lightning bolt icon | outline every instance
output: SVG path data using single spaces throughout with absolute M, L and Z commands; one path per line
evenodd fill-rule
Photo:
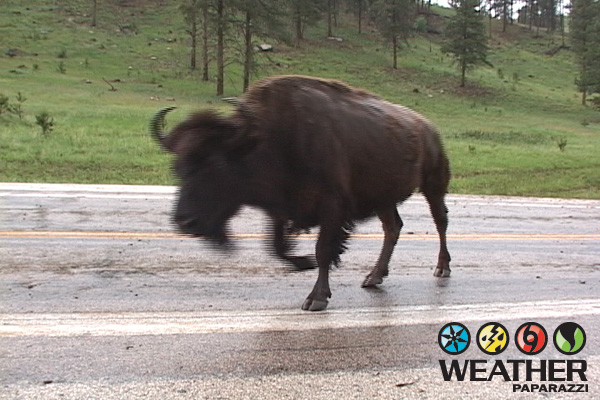
M 495 354 L 501 352 L 506 346 L 507 340 L 507 335 L 506 330 L 501 324 L 497 323 L 490 323 L 483 326 L 478 335 L 480 343 L 480 348 L 485 352 L 489 354 Z
M 499 325 L 493 325 L 493 326 L 490 330 L 491 335 L 488 339 L 488 343 L 485 349 L 488 350 L 495 344 L 497 343 L 501 346 L 503 338 L 504 338 L 503 332 L 499 331 L 498 326 Z

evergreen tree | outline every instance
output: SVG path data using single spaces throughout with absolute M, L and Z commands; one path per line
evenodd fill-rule
M 253 38 L 256 36 L 270 37 L 279 40 L 287 41 L 288 33 L 285 25 L 283 21 L 285 15 L 280 6 L 278 7 L 277 0 L 236 0 L 235 7 L 242 15 L 240 26 L 244 39 L 243 41 L 244 45 L 241 52 L 244 66 L 243 81 L 243 89 L 245 92 L 249 85 L 251 75 L 254 68 L 254 47 Z
M 572 45 L 579 67 L 579 77 L 576 82 L 578 88 L 582 95 L 582 105 L 586 104 L 587 94 L 596 93 L 600 92 L 600 0 L 574 0 L 571 15 L 571 23 L 570 28 Z
M 540 9 L 540 17 L 541 21 L 540 25 L 546 28 L 551 32 L 556 32 L 557 12 L 557 0 L 541 0 L 538 1 Z
M 225 5 L 225 0 L 215 0 L 216 16 L 216 35 L 217 43 L 216 52 L 217 74 L 217 82 L 216 95 L 220 96 L 224 94 L 224 82 L 225 60 L 225 34 L 227 22 Z
M 363 18 L 368 10 L 369 4 L 370 6 L 370 1 L 366 0 L 346 0 L 348 9 L 353 13 L 354 13 L 357 18 L 358 29 L 358 33 L 362 33 Z
M 479 64 L 486 64 L 492 66 L 487 60 L 488 47 L 483 18 L 480 12 L 480 0 L 457 0 L 451 4 L 456 12 L 447 25 L 446 30 L 447 40 L 442 47 L 441 52 L 452 54 L 461 72 L 461 87 L 465 87 L 466 72 Z
M 393 68 L 397 70 L 397 50 L 399 46 L 399 41 L 402 40 L 406 42 L 413 26 L 415 14 L 414 13 L 414 2 L 411 0 L 377 0 L 371 5 L 370 9 L 373 20 L 381 34 L 392 46 L 393 56 Z
M 209 81 L 209 42 L 209 6 L 207 2 L 201 5 L 202 15 L 202 81 Z
M 214 14 L 215 0 L 182 0 L 179 9 L 183 15 L 186 26 L 186 32 L 190 37 L 190 67 L 192 71 L 196 70 L 197 62 L 197 53 L 198 41 L 199 35 L 201 40 L 201 49 L 202 81 L 209 81 L 209 75 L 209 38 L 215 34 L 210 30 L 211 26 L 215 19 L 214 15 L 211 15 L 211 10 Z
M 201 0 L 184 0 L 179 8 L 183 15 L 187 27 L 186 31 L 190 37 L 190 69 L 195 71 L 196 67 L 197 56 L 196 58 L 197 48 L 198 30 L 200 25 L 202 12 L 201 7 Z
M 327 22 L 327 36 L 332 38 L 333 34 L 333 25 L 337 25 L 337 22 L 338 5 L 336 0 L 326 0 Z
M 288 4 L 294 27 L 296 43 L 299 47 L 301 41 L 304 39 L 304 34 L 305 26 L 317 22 L 321 17 L 322 12 L 325 10 L 326 6 L 325 0 L 288 0 Z

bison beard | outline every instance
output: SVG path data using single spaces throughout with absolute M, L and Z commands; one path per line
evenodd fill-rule
M 410 109 L 390 103 L 370 93 L 350 87 L 341 82 L 300 76 L 271 77 L 254 85 L 236 103 L 235 111 L 228 117 L 209 111 L 198 112 L 179 124 L 168 135 L 162 132 L 161 127 L 165 116 L 172 108 L 159 111 L 151 121 L 150 132 L 162 147 L 174 155 L 174 170 L 181 183 L 173 219 L 183 233 L 205 237 L 220 245 L 227 245 L 226 224 L 244 204 L 264 209 L 271 219 L 272 243 L 276 255 L 300 270 L 316 267 L 309 257 L 291 256 L 293 233 L 319 225 L 320 231 L 316 245 L 316 261 L 319 272 L 314 288 L 302 305 L 302 309 L 316 311 L 325 309 L 331 296 L 328 277 L 330 266 L 338 262 L 355 222 L 377 215 L 382 223 L 384 234 L 383 248 L 374 267 L 363 282 L 363 287 L 377 286 L 388 273 L 388 265 L 403 224 L 396 207 L 419 188 L 428 202 L 441 241 L 435 277 L 450 276 L 450 256 L 446 247 L 447 211 L 444 200 L 450 177 L 449 163 L 435 127 L 423 117 Z

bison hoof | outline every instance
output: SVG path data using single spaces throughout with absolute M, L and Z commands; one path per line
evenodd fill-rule
M 451 273 L 451 271 L 449 267 L 441 268 L 443 267 L 437 267 L 435 270 L 433 275 L 436 277 L 449 277 Z
M 317 268 L 316 264 L 307 257 L 294 257 L 290 259 L 290 260 L 292 264 L 292 271 L 297 272 L 309 270 Z
M 362 284 L 361 286 L 364 288 L 371 288 L 383 283 L 383 277 L 371 274 L 369 274 L 365 279 Z
M 317 300 L 309 298 L 307 298 L 303 304 L 302 306 L 302 310 L 307 311 L 320 311 L 325 310 L 328 304 L 328 300 Z

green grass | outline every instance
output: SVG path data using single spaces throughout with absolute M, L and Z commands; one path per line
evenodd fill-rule
M 171 116 L 171 125 L 196 108 L 210 107 L 227 108 L 214 93 L 214 82 L 201 82 L 198 72 L 189 72 L 187 40 L 181 16 L 170 1 L 160 8 L 152 1 L 136 8 L 102 5 L 97 28 L 89 27 L 88 0 L 73 0 L 60 7 L 50 0 L 17 1 L 5 0 L 0 15 L 1 52 L 18 48 L 17 57 L 0 56 L 0 91 L 14 104 L 19 91 L 25 96 L 23 120 L 9 113 L 0 114 L 0 181 L 153 184 L 172 184 L 168 156 L 162 154 L 147 135 L 148 119 L 158 108 L 175 104 L 182 109 Z M 327 40 L 323 26 L 310 27 L 300 49 L 276 43 L 276 51 L 256 58 L 261 67 L 255 79 L 274 74 L 303 74 L 340 79 L 372 91 L 389 100 L 412 107 L 434 121 L 441 129 L 452 164 L 453 178 L 450 192 L 461 193 L 600 198 L 600 112 L 582 106 L 575 90 L 573 56 L 567 49 L 550 58 L 543 51 L 560 44 L 560 37 L 543 33 L 538 37 L 520 26 L 511 26 L 505 35 L 494 29 L 491 42 L 493 68 L 481 67 L 470 73 L 467 87 L 460 90 L 458 72 L 449 58 L 439 52 L 439 35 L 411 38 L 400 54 L 398 71 L 391 69 L 391 50 L 369 26 L 360 36 L 351 17 L 341 17 L 334 34 L 345 39 L 341 42 Z M 234 63 L 227 67 L 226 96 L 238 95 L 241 90 L 241 67 Z M 47 111 L 56 121 L 53 132 L 45 136 L 35 122 L 35 115 Z M 118 30 L 118 26 L 134 23 L 137 33 Z M 108 80 L 118 91 L 112 91 L 102 78 Z M 57 71 L 62 61 L 65 73 Z

